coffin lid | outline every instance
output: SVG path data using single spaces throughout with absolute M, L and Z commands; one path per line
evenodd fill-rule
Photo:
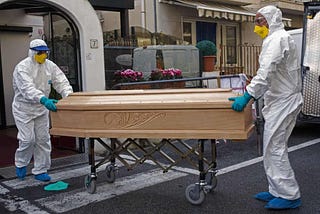
M 230 109 L 232 102 L 227 99 L 230 97 L 237 95 L 229 89 L 202 89 L 173 89 L 151 90 L 110 90 L 106 91 L 80 92 L 74 93 L 63 99 L 58 102 L 57 107 L 58 110 L 71 110 L 75 111 L 80 110 L 110 110 L 157 109 L 196 109 L 215 108 Z

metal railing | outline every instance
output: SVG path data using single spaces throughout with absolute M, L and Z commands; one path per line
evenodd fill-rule
M 220 60 L 218 65 L 218 69 L 219 69 L 221 74 L 223 75 L 234 74 L 238 74 L 243 73 L 249 76 L 254 76 L 259 66 L 258 58 L 261 51 L 261 46 L 254 45 L 240 44 L 242 45 L 234 46 L 220 45 Z
M 239 84 L 235 84 L 235 82 L 231 79 L 235 78 L 239 78 L 240 76 L 239 74 L 236 74 L 232 75 L 226 75 L 206 77 L 183 78 L 179 79 L 162 80 L 137 82 L 121 83 L 115 84 L 112 88 L 112 90 L 127 89 L 151 89 L 174 88 L 209 88 L 213 80 L 214 82 L 215 80 L 216 88 L 221 88 L 222 84 L 221 83 L 224 79 L 224 83 L 228 83 L 228 87 L 241 92 L 242 93 L 244 92 L 245 88 L 245 82 L 239 86 Z M 183 85 L 179 84 L 174 84 L 177 83 L 184 83 Z M 175 83 L 171 85 L 167 83 Z M 149 87 L 144 87 L 147 86 Z
M 119 40 L 114 40 L 107 43 L 106 45 L 113 46 L 122 46 L 137 47 L 137 40 L 133 39 L 117 39 Z

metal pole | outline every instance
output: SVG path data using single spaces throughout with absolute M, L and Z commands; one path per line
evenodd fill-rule
M 261 111 L 259 103 L 262 100 L 256 100 L 255 103 L 256 121 L 255 121 L 257 136 L 257 146 L 258 154 L 259 156 L 263 155 L 263 129 L 264 123 L 263 118 L 261 114 Z
M 154 0 L 154 30 L 156 34 L 158 32 L 157 27 L 157 8 L 156 3 L 157 5 L 157 0 Z

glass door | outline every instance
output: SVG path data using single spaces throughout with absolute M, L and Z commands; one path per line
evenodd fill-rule
M 235 24 L 228 24 L 226 25 L 222 25 L 221 36 L 222 40 L 222 44 L 220 48 L 221 53 L 220 58 L 220 69 L 223 75 L 224 74 L 236 74 L 243 73 L 244 68 L 241 64 L 241 48 L 239 44 L 240 42 L 240 34 L 239 25 Z
M 48 21 L 48 27 L 49 28 L 45 29 L 44 40 L 46 40 L 50 49 L 49 58 L 58 65 L 60 69 L 64 72 L 75 92 L 81 91 L 81 83 L 80 60 L 79 58 L 80 54 L 79 36 L 78 32 L 72 22 L 68 20 L 68 18 L 60 14 L 54 13 L 50 13 L 48 16 L 44 17 L 46 23 Z

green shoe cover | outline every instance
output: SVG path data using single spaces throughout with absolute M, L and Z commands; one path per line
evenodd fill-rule
M 44 190 L 49 191 L 57 191 L 67 189 L 67 188 L 69 184 L 62 181 L 58 181 L 58 182 L 47 185 L 44 188 Z

